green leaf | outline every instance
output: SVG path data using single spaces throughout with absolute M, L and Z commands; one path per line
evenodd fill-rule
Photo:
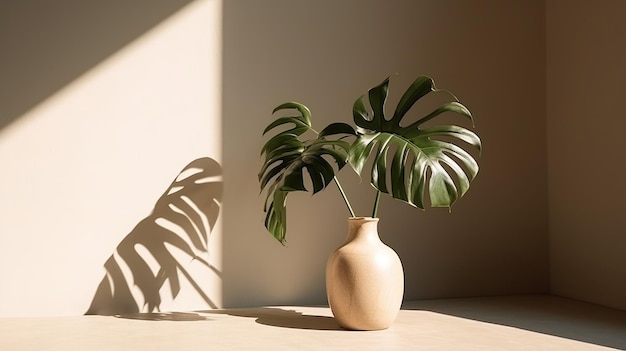
M 356 135 L 356 133 L 353 127 L 345 123 L 332 123 L 326 127 L 320 132 L 319 137 L 324 137 L 332 135 L 340 134 L 351 135 Z
M 425 190 L 427 186 L 431 207 L 449 207 L 468 190 L 470 182 L 478 172 L 478 164 L 474 158 L 466 149 L 473 148 L 480 152 L 482 145 L 480 139 L 476 134 L 461 126 L 445 124 L 422 128 L 425 122 L 435 120 L 445 113 L 453 113 L 473 121 L 470 111 L 448 92 L 453 101 L 446 102 L 408 126 L 402 128 L 401 121 L 416 103 L 425 96 L 432 93 L 445 91 L 436 89 L 433 81 L 430 77 L 420 76 L 410 85 L 399 101 L 392 118 L 385 118 L 385 103 L 387 99 L 389 77 L 368 92 L 369 109 L 363 96 L 357 99 L 353 106 L 354 121 L 357 126 L 358 135 L 349 152 L 348 161 L 353 168 L 360 176 L 367 161 L 372 157 L 371 183 L 378 190 L 420 208 L 424 208 Z M 390 156 L 391 167 L 386 166 Z
M 276 107 L 273 112 L 296 109 L 300 115 L 285 117 L 279 117 L 266 127 L 263 134 L 275 131 L 277 127 L 291 124 L 292 128 L 276 132 L 264 145 L 261 150 L 261 155 L 263 162 L 258 176 L 262 193 L 266 192 L 264 208 L 266 214 L 265 226 L 270 233 L 284 245 L 286 241 L 286 233 L 287 217 L 286 202 L 288 194 L 295 191 L 309 191 L 314 194 L 326 188 L 333 180 L 335 176 L 335 169 L 340 170 L 346 163 L 350 144 L 342 139 L 356 133 L 352 127 L 344 123 L 334 123 L 326 127 L 315 137 L 311 139 L 305 139 L 304 134 L 308 132 L 315 133 L 311 125 L 311 112 L 305 105 L 295 102 L 287 102 Z M 308 176 L 313 189 L 306 189 L 304 168 Z
M 434 90 L 434 82 L 431 78 L 424 76 L 419 76 L 411 85 L 403 95 L 398 104 L 392 120 L 397 121 L 397 125 L 399 125 L 399 122 L 403 117 L 415 103 L 421 98 Z

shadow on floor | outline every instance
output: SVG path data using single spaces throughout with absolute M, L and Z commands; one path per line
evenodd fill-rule
M 404 305 L 402 309 L 407 310 L 420 310 L 427 311 L 484 322 L 502 325 L 603 346 L 626 350 L 626 312 L 564 298 L 548 295 L 529 295 L 527 296 L 511 296 L 478 298 L 446 299 L 413 301 Z
M 157 312 L 153 313 L 137 313 L 121 314 L 115 315 L 116 318 L 129 319 L 141 320 L 158 321 L 208 321 L 213 320 L 202 315 L 196 313 L 188 312 Z
M 192 312 L 167 312 L 145 313 L 128 313 L 114 315 L 118 318 L 139 320 L 162 321 L 215 321 L 210 315 L 225 315 L 248 318 L 254 318 L 256 323 L 269 326 L 298 329 L 313 330 L 343 330 L 333 317 L 314 315 L 308 315 L 294 310 L 290 310 L 276 307 L 261 307 L 257 308 L 242 308 L 217 310 L 211 310 Z
M 210 314 L 224 314 L 241 317 L 255 318 L 255 322 L 261 324 L 271 326 L 287 328 L 315 330 L 343 330 L 333 317 L 303 314 L 294 310 L 290 310 L 274 307 L 262 307 L 260 308 L 249 308 L 203 311 L 203 313 Z

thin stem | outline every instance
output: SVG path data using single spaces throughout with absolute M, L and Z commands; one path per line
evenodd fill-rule
M 334 180 L 348 209 L 351 217 L 355 217 L 354 211 L 353 210 L 344 191 L 339 182 L 338 178 L 335 176 L 334 175 Z
M 346 205 L 349 211 L 351 217 L 355 217 L 355 214 L 344 191 L 339 182 L 338 178 L 334 175 L 334 180 Z M 311 127 L 308 128 L 315 133 L 317 136 L 320 133 Z
M 382 191 L 377 191 L 376 194 L 372 216 L 372 218 L 377 218 L 378 209 L 381 192 Z

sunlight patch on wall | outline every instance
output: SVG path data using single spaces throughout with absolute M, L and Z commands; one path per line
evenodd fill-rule
M 196 250 L 211 266 L 190 268 L 190 274 L 201 274 L 205 297 L 199 295 L 193 286 L 180 284 L 181 291 L 176 299 L 161 302 L 161 310 L 207 308 L 206 295 L 217 305 L 221 305 L 221 226 L 219 218 L 221 191 L 221 0 L 200 0 L 193 2 L 38 105 L 0 132 L 0 164 L 3 171 L 0 191 L 0 316 L 37 315 L 73 315 L 85 313 L 101 280 L 111 281 L 102 267 L 122 241 L 145 221 L 159 218 L 159 202 L 174 203 L 205 200 L 192 197 L 209 190 L 191 184 L 177 184 L 177 176 L 191 164 L 205 171 L 203 178 L 220 181 L 198 182 L 212 187 L 212 203 L 188 205 L 191 210 L 181 217 L 184 224 L 195 211 L 200 220 L 189 228 L 199 233 L 208 226 L 208 254 Z M 171 194 L 173 184 L 186 187 L 192 193 Z M 172 255 L 186 264 L 195 260 L 181 256 L 179 247 Z M 184 235 L 170 231 L 164 235 Z M 193 247 L 190 237 L 184 239 Z

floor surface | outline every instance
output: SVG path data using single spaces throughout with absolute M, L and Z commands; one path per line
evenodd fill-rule
M 0 350 L 268 350 L 526 350 L 626 350 L 626 312 L 547 295 L 427 300 L 406 302 L 395 323 L 387 330 L 367 332 L 342 330 L 332 317 L 330 310 L 325 307 L 276 306 L 255 308 L 166 313 L 151 313 L 116 316 L 85 316 L 50 318 L 0 318 Z

